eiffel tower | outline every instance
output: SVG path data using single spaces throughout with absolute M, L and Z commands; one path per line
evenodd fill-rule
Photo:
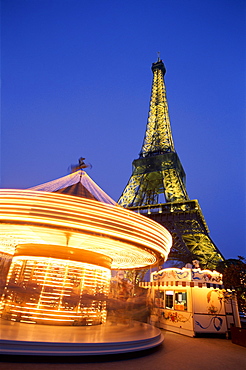
M 185 263 L 191 262 L 194 259 L 198 259 L 203 268 L 207 268 L 214 269 L 219 261 L 224 260 L 223 256 L 210 238 L 208 228 L 200 207 L 197 200 L 190 200 L 187 193 L 185 181 L 185 173 L 174 147 L 169 117 L 164 78 L 166 71 L 163 61 L 158 57 L 157 62 L 152 64 L 153 79 L 148 120 L 145 136 L 139 158 L 133 161 L 133 171 L 128 183 L 117 203 L 124 207 L 140 213 L 156 221 L 166 227 L 172 235 L 173 239 L 173 246 L 169 255 L 169 261 L 177 261 Z

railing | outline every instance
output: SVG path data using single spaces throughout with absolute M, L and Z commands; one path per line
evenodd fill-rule
M 143 215 L 160 214 L 170 213 L 175 212 L 190 212 L 194 211 L 198 213 L 207 231 L 209 232 L 208 227 L 205 220 L 198 202 L 197 200 L 191 200 L 187 201 L 177 202 L 164 203 L 160 204 L 148 205 L 133 207 L 131 207 L 127 208 L 135 212 Z

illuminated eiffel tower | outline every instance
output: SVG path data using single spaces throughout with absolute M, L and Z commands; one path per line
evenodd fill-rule
M 173 246 L 169 255 L 169 260 L 176 260 L 185 263 L 191 262 L 194 259 L 199 259 L 201 265 L 211 269 L 215 268 L 217 262 L 224 259 L 218 249 L 210 238 L 208 228 L 197 200 L 190 200 L 187 193 L 185 182 L 185 173 L 174 147 L 168 111 L 164 78 L 166 70 L 162 61 L 159 57 L 157 62 L 152 64 L 153 78 L 148 121 L 143 145 L 138 159 L 133 161 L 133 172 L 118 202 L 122 206 L 147 216 L 166 227 L 171 233 L 173 237 Z

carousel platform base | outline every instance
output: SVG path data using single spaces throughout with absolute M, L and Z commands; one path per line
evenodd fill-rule
M 152 348 L 161 344 L 164 339 L 159 329 L 147 324 L 134 321 L 127 321 L 115 323 L 109 321 L 105 324 L 94 326 L 57 326 L 30 324 L 14 322 L 0 319 L 0 354 L 9 355 L 63 356 L 82 356 L 99 355 L 116 354 L 146 350 Z

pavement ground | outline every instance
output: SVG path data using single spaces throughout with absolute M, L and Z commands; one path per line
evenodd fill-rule
M 163 370 L 161 369 L 174 370 L 178 369 L 187 370 L 246 370 L 246 348 L 232 343 L 230 339 L 218 338 L 194 338 L 162 330 L 165 339 L 161 345 L 155 348 L 137 353 L 133 353 L 118 355 L 92 356 L 86 357 L 47 357 L 25 356 L 10 356 L 2 355 L 0 365 L 1 370 L 7 370 L 11 369 L 20 370 L 78 370 L 76 369 L 85 370 L 134 370 Z

